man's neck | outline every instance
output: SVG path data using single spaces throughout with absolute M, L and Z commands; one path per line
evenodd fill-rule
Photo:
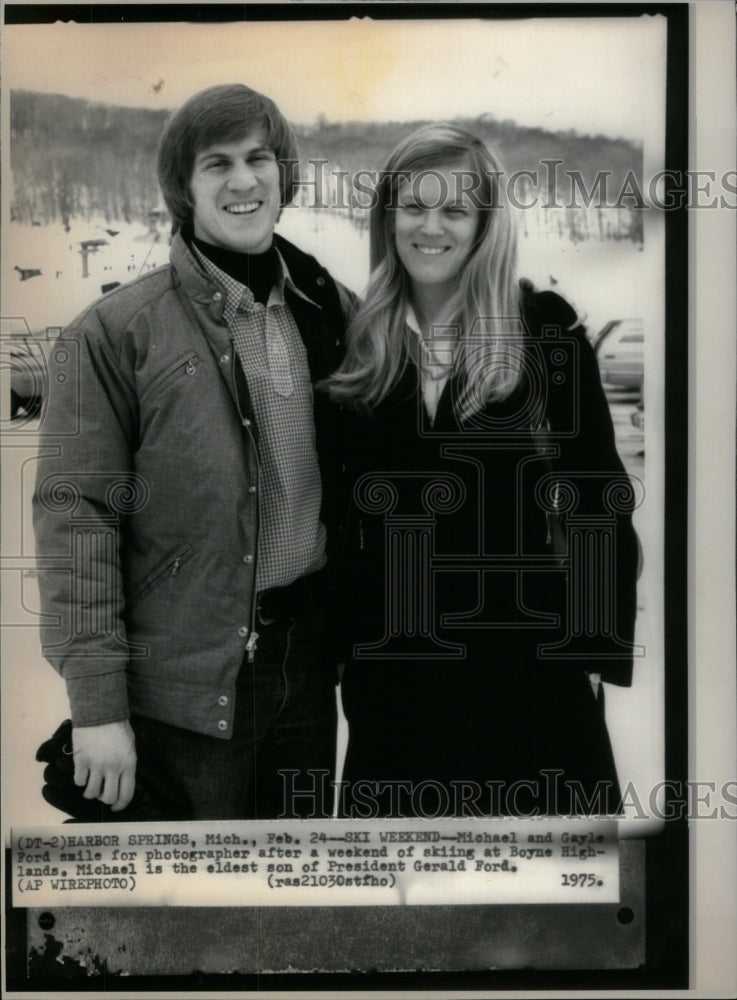
M 250 289 L 256 301 L 266 304 L 278 274 L 278 255 L 274 243 L 266 252 L 259 254 L 242 253 L 210 244 L 193 235 L 189 235 L 191 240 L 198 250 L 218 267 L 237 281 Z

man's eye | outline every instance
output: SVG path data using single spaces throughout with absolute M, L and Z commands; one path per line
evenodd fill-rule
M 405 204 L 400 204 L 399 206 L 400 210 L 408 212 L 413 213 L 419 212 L 421 210 L 419 205 L 412 203 Z
M 467 209 L 462 206 L 452 206 L 447 209 L 449 214 L 459 216 L 463 216 L 467 214 Z

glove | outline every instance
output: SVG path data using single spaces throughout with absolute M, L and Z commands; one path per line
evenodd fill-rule
M 139 764 L 136 774 L 136 788 L 132 801 L 125 809 L 113 812 L 109 806 L 96 799 L 84 799 L 84 787 L 75 784 L 71 720 L 66 719 L 57 729 L 52 736 L 41 744 L 36 753 L 36 760 L 47 764 L 43 773 L 44 783 L 41 794 L 50 805 L 72 817 L 64 822 L 107 823 L 185 820 L 191 818 L 191 809 L 186 800 L 154 773 Z

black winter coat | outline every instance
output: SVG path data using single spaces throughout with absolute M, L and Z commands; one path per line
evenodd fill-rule
M 631 680 L 636 597 L 637 543 L 630 518 L 635 494 L 616 451 L 612 424 L 593 352 L 570 306 L 552 292 L 534 293 L 523 286 L 523 316 L 526 328 L 524 377 L 513 395 L 460 423 L 454 413 L 455 380 L 446 384 L 432 424 L 424 410 L 416 365 L 409 360 L 399 384 L 370 415 L 349 415 L 348 470 L 354 493 L 342 565 L 338 622 L 342 625 L 346 655 L 342 697 L 350 731 L 345 770 L 344 812 L 353 816 L 434 814 L 617 811 L 618 784 L 603 714 L 603 690 L 596 696 L 589 673 L 626 686 Z M 408 781 L 402 804 L 391 798 L 390 783 Z

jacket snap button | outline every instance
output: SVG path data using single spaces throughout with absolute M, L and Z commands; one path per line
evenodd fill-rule
M 325 285 L 325 279 L 322 277 L 318 277 L 316 280 L 316 284 L 321 287 Z
M 238 630 L 238 635 L 241 637 L 245 637 L 247 636 L 249 631 L 248 627 L 244 626 L 240 626 Z
M 220 363 L 222 364 L 226 364 L 230 361 L 230 357 L 228 354 L 224 354 L 220 359 Z
M 218 705 L 223 706 L 227 705 L 228 701 L 228 697 L 224 695 L 221 695 L 218 699 Z
M 213 301 L 217 302 L 221 301 L 222 297 L 222 293 L 220 292 L 215 292 L 213 295 Z
M 218 722 L 218 726 L 219 730 L 224 731 L 228 728 L 228 724 L 226 720 L 221 720 Z

